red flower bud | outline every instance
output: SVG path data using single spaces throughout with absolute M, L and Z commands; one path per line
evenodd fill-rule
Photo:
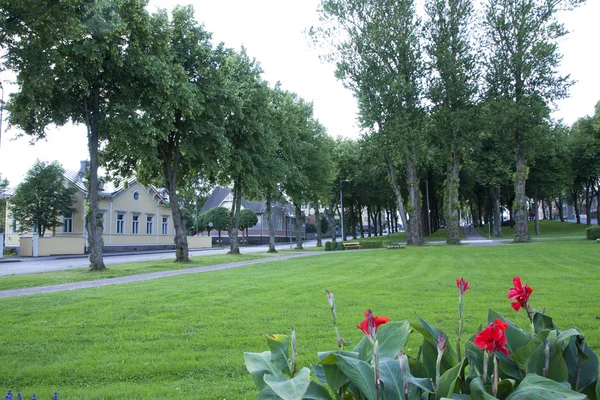
M 369 335 L 374 336 L 379 326 L 384 324 L 390 321 L 390 318 L 386 316 L 374 316 L 371 311 L 372 310 L 368 310 L 363 313 L 367 317 L 356 327 L 364 331 L 365 335 Z
M 461 277 L 456 279 L 457 288 L 458 288 L 460 295 L 464 295 L 464 294 L 470 287 L 468 283 L 469 282 L 465 280 Z

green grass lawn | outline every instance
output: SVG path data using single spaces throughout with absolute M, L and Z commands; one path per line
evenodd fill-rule
M 472 286 L 465 296 L 465 337 L 471 337 L 484 322 L 488 307 L 492 308 L 528 330 L 527 315 L 512 311 L 507 293 L 516 274 L 534 288 L 530 304 L 539 309 L 545 308 L 561 329 L 576 327 L 582 330 L 591 346 L 598 352 L 600 348 L 600 311 L 598 304 L 600 246 L 595 241 L 577 241 L 484 247 L 472 246 L 428 246 L 395 250 L 329 252 L 313 257 L 260 264 L 234 269 L 97 288 L 0 300 L 3 329 L 0 333 L 0 391 L 19 390 L 30 395 L 34 390 L 40 399 L 50 399 L 55 389 L 63 399 L 251 399 L 257 394 L 243 363 L 243 351 L 265 351 L 265 333 L 288 333 L 293 326 L 297 332 L 300 368 L 317 361 L 317 351 L 334 349 L 336 345 L 325 289 L 335 294 L 340 335 L 356 344 L 363 334 L 355 327 L 363 318 L 363 311 L 370 307 L 376 315 L 388 315 L 393 321 L 406 319 L 416 323 L 416 313 L 433 325 L 442 328 L 454 340 L 457 293 L 455 278 L 463 276 Z M 419 335 L 414 334 L 406 352 L 416 356 Z
M 392 242 L 406 242 L 407 240 L 405 232 L 399 232 L 397 233 L 392 233 L 388 238 L 388 235 L 367 237 L 363 238 L 358 238 L 355 240 L 349 240 L 352 241 L 369 241 Z M 426 242 L 436 241 L 446 241 L 446 232 L 445 228 L 440 228 L 435 232 L 431 235 L 425 237 Z M 460 233 L 461 238 L 464 239 L 465 237 L 462 229 L 461 228 Z
M 176 263 L 171 259 L 146 262 L 132 263 L 108 266 L 105 271 L 97 272 L 89 272 L 86 268 L 63 271 L 41 273 L 22 275 L 10 275 L 0 277 L 0 290 L 4 290 L 29 287 L 61 284 L 104 279 L 169 270 L 175 270 L 244 261 L 259 259 L 271 256 L 271 254 L 264 253 L 260 254 L 248 254 L 236 256 L 230 255 L 219 255 L 190 257 L 190 263 Z
M 577 224 L 569 222 L 563 222 L 551 220 L 540 220 L 540 236 L 535 235 L 535 221 L 529 221 L 529 231 L 532 239 L 546 239 L 552 237 L 586 237 L 586 229 L 592 225 L 581 224 Z M 503 238 L 509 239 L 514 238 L 514 228 L 508 227 L 502 227 Z M 482 235 L 486 237 L 488 236 L 488 225 L 476 228 Z

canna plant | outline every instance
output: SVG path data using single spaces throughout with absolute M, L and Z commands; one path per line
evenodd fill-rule
M 446 399 L 504 400 L 533 399 L 583 399 L 600 400 L 600 384 L 598 378 L 598 358 L 587 344 L 583 335 L 577 329 L 559 330 L 549 316 L 534 309 L 529 302 L 533 289 L 516 276 L 508 293 L 515 311 L 525 310 L 529 318 L 531 331 L 527 332 L 492 310 L 488 311 L 486 327 L 467 341 L 461 350 L 461 338 L 463 326 L 463 301 L 470 284 L 461 277 L 456 282 L 459 293 L 458 324 L 455 350 L 445 332 L 430 325 L 417 315 L 418 323 L 412 324 L 407 321 L 392 321 L 388 316 L 375 316 L 371 310 L 365 311 L 365 319 L 356 327 L 364 333 L 364 337 L 352 350 L 348 350 L 351 345 L 341 337 L 337 327 L 337 315 L 333 294 L 326 291 L 336 336 L 337 350 L 318 352 L 318 361 L 312 365 L 312 373 L 306 366 L 296 373 L 295 331 L 290 335 L 266 335 L 269 352 L 244 354 L 246 365 L 259 391 L 255 399 L 315 400 L 336 399 L 405 400 Z M 422 343 L 416 357 L 407 356 L 404 349 L 410 335 L 415 332 L 422 336 Z M 294 355 L 289 356 L 290 340 Z

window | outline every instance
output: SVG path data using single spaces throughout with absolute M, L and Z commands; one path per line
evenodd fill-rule
M 168 233 L 168 218 L 167 216 L 163 216 L 162 219 L 162 235 L 167 235 Z
M 125 213 L 119 213 L 117 214 L 116 229 L 116 233 L 119 234 L 123 234 L 124 232 Z
M 17 221 L 15 216 L 12 217 L 12 222 L 11 227 L 12 233 L 16 233 L 17 231 Z
M 140 197 L 140 193 L 138 191 L 134 191 L 133 194 L 133 200 L 137 202 L 138 200 L 139 202 Z
M 283 230 L 283 222 L 282 217 L 278 216 L 274 216 L 274 222 L 275 228 L 273 229 L 279 230 Z
M 73 233 L 73 214 L 71 213 L 72 214 L 64 215 L 63 218 L 63 233 Z
M 132 218 L 132 234 L 139 234 L 139 215 L 133 215 Z
M 153 231 L 153 216 L 149 215 L 146 218 L 146 233 L 147 235 L 151 235 Z

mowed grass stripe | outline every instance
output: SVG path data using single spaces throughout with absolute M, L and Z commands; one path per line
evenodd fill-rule
M 431 246 L 398 250 L 349 251 L 255 265 L 242 268 L 78 291 L 0 300 L 4 329 L 0 335 L 0 388 L 33 392 L 49 398 L 53 390 L 59 390 L 62 398 L 100 398 L 113 399 L 156 398 L 251 399 L 255 394 L 253 384 L 243 364 L 243 351 L 265 351 L 265 333 L 287 333 L 293 327 L 297 329 L 300 367 L 317 361 L 316 351 L 335 349 L 335 339 L 324 289 L 334 291 L 341 335 L 356 344 L 363 334 L 356 328 L 365 309 L 371 308 L 376 315 L 388 315 L 394 320 L 408 319 L 416 324 L 415 312 L 432 324 L 445 330 L 454 345 L 457 292 L 454 280 L 461 275 L 472 285 L 465 298 L 465 337 L 469 337 L 484 323 L 489 306 L 528 330 L 526 315 L 513 311 L 506 296 L 513 277 L 518 274 L 533 287 L 532 306 L 539 308 L 545 307 L 561 329 L 573 327 L 581 329 L 595 351 L 600 348 L 600 311 L 597 307 L 600 280 L 597 263 L 600 247 L 592 241 L 488 247 L 466 247 Z M 419 335 L 413 335 L 409 352 L 416 356 Z

